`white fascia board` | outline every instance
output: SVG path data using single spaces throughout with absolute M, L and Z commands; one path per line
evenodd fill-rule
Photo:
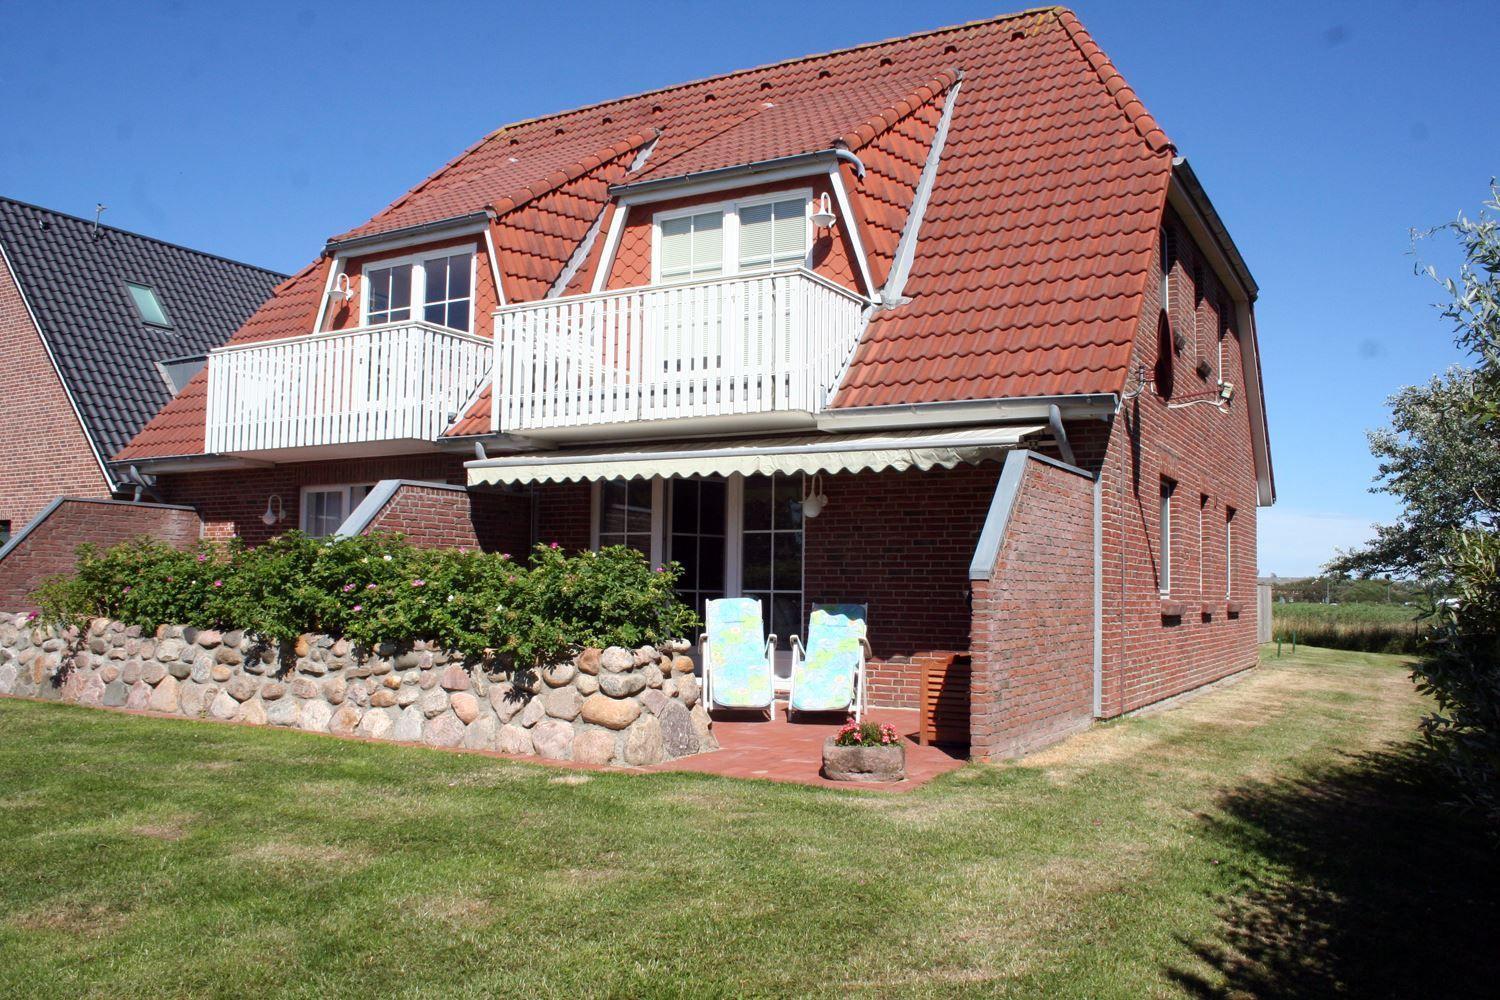
M 598 292 L 603 290 L 616 255 L 625 222 L 629 212 L 629 206 L 622 203 L 616 206 L 612 216 L 604 247 L 592 282 L 591 291 Z
M 823 411 L 817 418 L 818 429 L 831 432 L 893 428 L 906 428 L 1030 420 L 1047 420 L 1052 406 L 1057 406 L 1066 419 L 1107 418 L 1114 412 L 1118 399 L 1113 393 L 1048 397 L 1021 397 L 1004 399 L 925 403 L 843 408 Z
M 841 215 L 853 249 L 866 293 L 866 297 L 873 301 L 879 300 L 879 289 L 874 287 L 866 250 L 860 237 L 859 230 L 842 178 L 840 170 L 836 166 L 828 171 L 829 180 L 839 206 Z

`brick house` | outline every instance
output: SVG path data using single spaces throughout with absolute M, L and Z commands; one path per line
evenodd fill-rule
M 225 342 L 268 297 L 283 275 L 10 199 L 0 198 L 0 417 L 7 474 L 0 484 L 0 547 L 60 495 L 101 499 L 136 495 L 129 469 L 109 462 L 204 364 L 208 350 Z
M 972 662 L 967 727 L 974 757 L 1005 757 L 1254 665 L 1256 509 L 1275 499 L 1253 320 L 1256 285 L 1193 171 L 1070 11 L 1049 8 L 765 66 L 508 125 L 491 133 L 363 224 L 328 240 L 116 457 L 152 477 L 163 500 L 196 508 L 207 536 L 262 540 L 291 526 L 319 535 L 397 528 L 424 542 L 521 551 L 537 539 L 577 547 L 623 543 L 684 565 L 683 599 L 758 595 L 778 636 L 803 631 L 813 602 L 858 601 L 870 607 L 872 705 L 914 706 L 923 669 L 961 655 Z

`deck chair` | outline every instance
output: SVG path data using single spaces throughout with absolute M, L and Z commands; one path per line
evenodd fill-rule
M 707 631 L 700 639 L 702 654 L 705 699 L 708 708 L 761 709 L 768 711 L 770 720 L 775 721 L 773 658 L 776 636 L 764 637 L 761 601 L 754 598 L 727 598 L 708 601 L 706 609 Z
M 865 605 L 841 604 L 837 605 L 814 605 L 810 620 L 806 647 L 796 635 L 791 638 L 792 664 L 787 711 L 788 719 L 796 712 L 819 712 L 852 711 L 856 722 L 862 719 L 865 697 L 865 673 L 866 655 L 869 651 Z

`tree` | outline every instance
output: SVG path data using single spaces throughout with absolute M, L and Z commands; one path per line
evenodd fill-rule
M 1370 449 L 1380 462 L 1373 491 L 1398 497 L 1403 509 L 1394 523 L 1378 526 L 1374 540 L 1362 548 L 1341 554 L 1329 564 L 1328 571 L 1366 576 L 1386 573 L 1425 579 L 1443 575 L 1443 539 L 1465 528 L 1490 528 L 1496 525 L 1496 501 L 1500 496 L 1500 440 L 1484 405 L 1476 405 L 1486 398 L 1485 378 L 1478 370 L 1454 367 L 1423 385 L 1406 387 L 1390 399 L 1392 425 L 1369 433 Z

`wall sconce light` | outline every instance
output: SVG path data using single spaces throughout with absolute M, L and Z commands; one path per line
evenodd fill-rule
M 826 192 L 820 195 L 817 207 L 811 217 L 812 224 L 818 229 L 830 229 L 835 223 L 836 217 L 832 209 L 830 199 Z
M 273 494 L 268 497 L 267 506 L 261 517 L 262 522 L 269 528 L 284 519 L 284 508 L 281 497 L 277 494 Z
M 814 474 L 810 484 L 805 487 L 804 494 L 801 500 L 802 512 L 805 518 L 812 519 L 817 517 L 827 505 L 827 498 L 823 491 L 821 474 Z
M 349 302 L 353 298 L 354 294 L 349 275 L 345 273 L 340 273 L 335 282 L 333 290 L 333 298 L 337 301 L 343 303 Z

